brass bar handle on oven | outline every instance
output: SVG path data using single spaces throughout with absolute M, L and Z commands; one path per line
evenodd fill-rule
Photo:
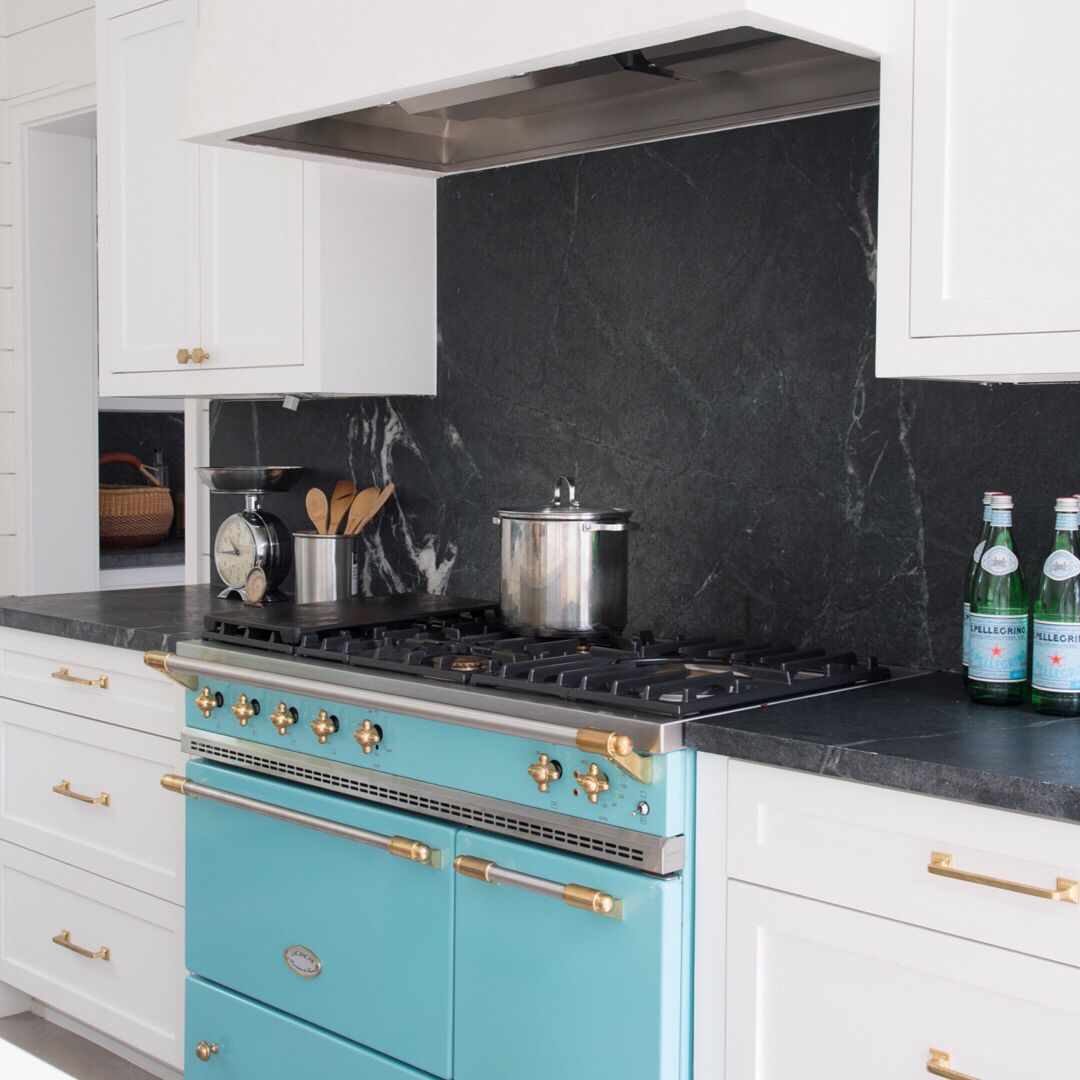
M 60 795 L 83 803 L 107 807 L 111 806 L 111 797 L 109 793 L 103 791 L 98 796 L 92 796 L 73 791 L 69 780 L 65 779 L 52 787 L 53 792 Z
M 167 774 L 161 777 L 161 784 L 166 790 L 192 798 L 200 798 L 256 813 L 267 817 L 377 848 L 397 857 L 435 868 L 442 867 L 441 852 L 419 840 L 406 837 L 381 834 L 211 787 L 179 775 Z
M 1073 904 L 1080 904 L 1080 882 L 1074 880 L 1058 877 L 1054 888 L 1047 888 L 956 869 L 953 865 L 953 857 L 951 853 L 934 851 L 926 870 L 931 874 L 1048 900 Z
M 102 946 L 95 952 L 73 943 L 71 939 L 71 934 L 69 930 L 63 929 L 52 938 L 53 943 L 62 947 L 83 957 L 90 959 L 109 961 L 111 954 L 108 946 Z
M 85 678 L 72 675 L 68 666 L 62 666 L 56 671 L 51 673 L 51 678 L 61 681 L 78 685 L 108 689 L 109 685 L 109 679 L 107 675 L 102 675 L 95 678 Z
M 951 1067 L 951 1053 L 932 1048 L 929 1052 L 930 1056 L 926 1064 L 926 1071 L 930 1074 L 950 1080 L 978 1080 L 974 1075 L 959 1072 Z
M 568 905 L 596 914 L 615 919 L 623 919 L 623 902 L 600 890 L 573 883 L 562 883 L 504 868 L 492 861 L 460 854 L 454 861 L 454 869 L 461 875 L 495 885 L 507 885 L 559 900 Z

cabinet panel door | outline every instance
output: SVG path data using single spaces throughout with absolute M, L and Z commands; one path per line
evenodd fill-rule
M 200 175 L 200 211 L 202 222 L 201 267 L 201 330 L 198 344 L 211 355 L 202 369 L 298 365 L 303 362 L 303 162 L 246 150 L 201 148 Z
M 199 148 L 177 138 L 195 32 L 194 0 L 165 0 L 157 5 L 106 22 L 102 78 L 108 84 L 100 129 L 104 265 L 102 286 L 104 333 L 103 370 L 117 372 L 176 370 L 178 349 L 198 345 Z
M 1080 6 L 1073 0 L 1045 0 L 1027 15 L 1009 0 L 915 0 L 914 45 L 910 329 L 913 337 L 1080 331 L 1080 200 L 1080 130 L 1072 113 L 1080 91 L 1080 71 L 1073 52 L 1080 33 Z
M 727 999 L 727 1076 L 741 1080 L 905 1080 L 924 1075 L 933 1049 L 948 1053 L 956 1073 L 988 1080 L 1015 1080 L 1068 1075 L 1080 1053 L 1080 970 L 1070 967 L 779 892 L 732 881 L 729 891 Z

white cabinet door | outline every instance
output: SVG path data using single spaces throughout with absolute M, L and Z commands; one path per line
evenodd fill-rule
M 889 0 L 889 46 L 882 60 L 877 375 L 1006 379 L 1068 378 L 1080 375 L 1080 201 L 1080 130 L 1073 116 L 1080 91 L 1080 71 L 1073 54 L 1080 31 L 1080 6 L 1072 0 L 1045 0 L 1028 13 L 1009 0 Z
M 176 350 L 198 346 L 199 316 L 198 254 L 199 246 L 199 147 L 179 141 L 177 135 L 186 89 L 186 77 L 195 37 L 194 0 L 168 0 L 105 23 L 102 79 L 106 85 L 99 131 L 99 154 L 103 210 L 102 245 L 103 370 L 118 372 L 169 370 L 177 368 Z
M 244 150 L 203 148 L 200 155 L 200 210 L 202 225 L 201 266 L 201 329 L 198 343 L 209 355 L 202 368 L 203 373 L 224 368 L 272 367 L 303 364 L 303 162 Z
M 1070 967 L 779 892 L 732 881 L 728 895 L 727 1076 L 735 1080 L 905 1080 L 926 1075 L 933 1049 L 947 1054 L 955 1074 L 983 1080 L 1016 1080 L 1069 1075 L 1080 1055 L 1080 970 Z

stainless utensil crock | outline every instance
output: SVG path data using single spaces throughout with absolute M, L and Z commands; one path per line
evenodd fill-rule
M 640 527 L 629 519 L 632 511 L 616 508 L 590 508 L 579 505 L 573 478 L 558 477 L 552 503 L 541 507 L 498 510 L 493 520 L 501 526 L 501 608 L 504 621 L 510 627 L 544 635 L 571 633 L 587 636 L 621 631 L 627 620 L 628 533 Z
M 355 596 L 358 590 L 359 536 L 300 532 L 294 534 L 295 596 L 296 603 L 308 603 L 341 600 Z

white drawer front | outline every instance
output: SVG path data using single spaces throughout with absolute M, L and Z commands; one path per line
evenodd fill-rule
M 4 914 L 0 980 L 154 1057 L 180 1068 L 182 1061 L 183 983 L 182 908 L 0 841 L 0 910 Z M 92 952 L 108 947 L 109 959 L 89 958 L 53 942 L 65 930 L 71 944 Z
M 727 1075 L 734 1080 L 908 1080 L 929 1075 L 926 1066 L 935 1048 L 950 1055 L 949 1068 L 977 1080 L 1029 1080 L 1072 1075 L 1080 1058 L 1080 971 L 1074 968 L 734 881 L 729 894 L 727 1006 Z
M 141 652 L 0 627 L 0 695 L 178 740 L 183 723 L 183 691 L 180 686 L 144 665 Z
M 1080 826 L 967 804 L 741 762 L 731 762 L 727 870 L 732 877 L 1080 966 L 1080 904 L 1022 895 L 988 883 L 974 883 L 933 874 L 928 871 L 934 852 L 951 855 L 954 870 L 1045 889 L 1055 889 L 1058 878 L 1080 880 Z
M 164 772 L 182 772 L 184 759 L 176 742 L 9 700 L 0 710 L 0 837 L 177 903 L 183 903 L 183 801 L 169 795 L 159 784 Z

